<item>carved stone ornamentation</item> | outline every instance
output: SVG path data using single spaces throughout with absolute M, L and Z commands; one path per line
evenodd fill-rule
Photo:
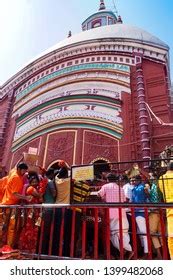
M 92 162 L 95 158 L 101 157 L 106 158 L 111 162 L 116 162 L 118 159 L 118 142 L 114 139 L 106 135 L 95 132 L 85 131 L 85 139 L 84 158 L 84 163 L 88 163 Z
M 63 159 L 64 160 L 70 165 L 74 162 L 73 161 L 74 146 L 75 132 L 69 131 L 65 132 L 60 132 L 54 133 L 49 135 L 49 139 L 47 149 L 47 154 L 46 159 L 47 165 L 49 165 L 53 162 L 59 159 Z

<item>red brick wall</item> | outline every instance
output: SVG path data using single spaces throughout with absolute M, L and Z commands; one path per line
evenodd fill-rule
M 111 162 L 115 162 L 118 161 L 118 148 L 117 141 L 110 137 L 106 135 L 100 133 L 96 131 L 85 131 L 84 143 L 85 143 L 84 147 L 83 156 L 83 163 L 86 164 L 90 163 L 92 161 L 97 158 L 102 158 L 102 157 L 107 159 Z
M 6 130 L 5 125 L 5 117 L 7 109 L 8 99 L 8 97 L 6 97 L 1 100 L 0 101 L 0 161 L 1 163 L 4 149 L 3 142 L 4 144 L 4 135 Z
M 150 61 L 144 61 L 143 66 L 143 70 L 145 83 L 146 95 L 146 101 L 150 107 L 157 117 L 161 118 L 165 123 L 171 122 L 171 118 L 170 101 L 169 97 L 168 92 L 167 76 L 165 66 L 161 64 L 154 63 Z M 154 118 L 151 122 L 150 131 L 152 137 L 151 140 L 151 148 L 152 156 L 156 156 L 164 149 L 166 145 L 172 144 L 171 132 L 173 132 L 172 128 L 165 126 L 160 125 Z
M 73 157 L 75 145 L 75 132 L 71 131 L 59 131 L 59 132 L 51 134 L 49 136 L 47 144 L 47 151 L 45 151 L 46 155 L 46 162 L 45 166 L 47 167 L 53 162 L 59 159 L 63 159 L 64 160 L 70 165 L 74 164 L 73 163 Z

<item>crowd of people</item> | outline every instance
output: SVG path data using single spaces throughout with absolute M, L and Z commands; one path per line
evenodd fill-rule
M 15 168 L 10 171 L 8 175 L 0 179 L 0 237 L 1 253 L 10 253 L 14 251 L 16 254 L 16 249 L 30 253 L 36 253 L 38 250 L 39 243 L 38 243 L 43 215 L 42 211 L 38 208 L 30 207 L 25 209 L 25 207 L 20 209 L 8 207 L 6 206 L 17 205 L 35 205 L 35 204 L 70 203 L 70 180 L 68 177 L 68 170 L 63 161 L 59 161 L 59 170 L 50 169 L 46 170 L 43 168 L 39 167 L 39 172 L 29 171 L 26 163 L 20 162 Z M 53 212 L 54 211 L 50 208 L 44 210 L 44 232 L 42 249 L 42 253 L 48 254 L 48 243 Z M 55 212 L 55 238 L 56 236 L 56 224 L 57 220 L 60 220 Z M 63 196 L 64 201 L 61 201 L 61 196 Z M 58 185 L 58 191 L 56 190 Z
M 123 235 L 123 249 L 129 253 L 131 259 L 134 253 L 131 245 L 129 232 L 131 232 L 132 216 L 130 206 L 130 202 L 142 207 L 135 208 L 134 214 L 137 231 L 143 251 L 142 259 L 148 259 L 149 248 L 147 233 L 147 218 L 148 220 L 149 228 L 148 230 L 151 237 L 153 247 L 153 251 L 155 254 L 157 259 L 163 259 L 163 244 L 162 240 L 163 232 L 161 232 L 161 220 L 165 223 L 164 230 L 164 236 L 168 242 L 168 246 L 170 257 L 173 260 L 173 211 L 171 208 L 165 209 L 153 207 L 162 203 L 173 203 L 173 162 L 169 163 L 167 172 L 159 177 L 155 174 L 151 172 L 147 173 L 139 169 L 138 164 L 134 164 L 130 170 L 126 171 L 124 175 L 117 176 L 117 174 L 107 174 L 107 183 L 102 186 L 100 190 L 96 192 L 92 192 L 93 195 L 98 195 L 106 202 L 122 203 L 124 202 L 129 203 L 129 209 L 122 208 L 121 212 L 121 224 Z M 120 217 L 118 208 L 112 208 L 110 211 L 110 221 L 111 241 L 115 248 L 119 249 L 120 245 Z M 155 206 L 147 207 L 147 213 L 141 205 L 150 204 Z M 166 214 L 167 219 L 163 219 L 164 214 Z
M 50 255 L 57 256 L 62 249 L 62 256 L 70 257 L 71 251 L 72 222 L 73 210 L 68 206 L 65 210 L 61 207 L 53 208 L 45 208 L 43 212 L 39 207 L 34 207 L 35 204 L 56 204 L 58 205 L 74 203 L 87 203 L 89 197 L 92 202 L 97 197 L 101 199 L 104 203 L 117 203 L 120 205 L 125 202 L 130 205 L 128 208 L 122 207 L 120 212 L 120 206 L 109 207 L 109 216 L 110 238 L 112 246 L 118 251 L 122 250 L 121 245 L 123 248 L 123 254 L 125 259 L 134 259 L 134 253 L 132 235 L 132 210 L 130 206 L 131 203 L 139 206 L 148 203 L 156 205 L 160 203 L 173 203 L 173 161 L 169 164 L 167 172 L 158 179 L 153 173 L 148 173 L 144 172 L 139 168 L 138 164 L 134 164 L 132 168 L 119 175 L 111 171 L 100 174 L 99 184 L 89 181 L 71 181 L 65 161 L 58 161 L 58 170 L 51 168 L 47 170 L 40 167 L 39 172 L 29 171 L 26 163 L 21 162 L 4 177 L 0 181 L 0 253 L 23 251 L 32 254 L 38 253 L 39 249 L 42 255 Z M 142 250 L 141 259 L 148 259 L 149 247 L 147 233 L 147 218 L 153 248 L 153 255 L 158 259 L 163 259 L 163 232 L 161 232 L 161 213 L 159 208 L 152 206 L 147 209 L 147 216 L 143 206 L 134 208 L 134 214 L 139 246 Z M 75 252 L 74 256 L 78 258 L 82 245 L 82 238 L 81 234 L 82 222 L 87 215 L 83 213 L 82 206 L 75 209 L 75 227 L 74 248 Z M 164 235 L 168 241 L 168 246 L 170 259 L 173 259 L 173 210 L 169 208 L 165 211 L 166 217 L 164 220 L 166 230 Z M 90 258 L 94 249 L 93 237 L 94 227 L 88 226 L 87 235 L 88 236 L 86 250 L 90 251 Z M 29 204 L 31 207 L 12 208 L 4 207 L 10 205 L 20 205 Z M 42 239 L 40 248 L 40 227 L 44 220 Z M 62 246 L 60 246 L 61 238 L 62 220 L 64 225 Z M 104 224 L 105 215 L 101 215 L 100 221 Z M 50 235 L 52 235 L 52 244 L 50 247 Z M 91 221 L 95 221 L 93 220 L 90 212 Z

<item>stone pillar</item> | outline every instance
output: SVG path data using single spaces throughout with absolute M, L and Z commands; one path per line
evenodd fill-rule
M 150 139 L 148 123 L 148 115 L 145 100 L 145 91 L 143 73 L 141 61 L 141 57 L 137 57 L 136 59 L 137 63 L 138 61 L 140 62 L 136 64 L 136 74 L 137 94 L 138 108 L 139 116 L 140 136 L 141 140 L 142 152 L 142 158 L 143 160 L 147 159 L 147 160 L 151 159 L 150 152 Z M 144 168 L 147 169 L 149 165 L 149 162 L 144 162 Z
M 77 131 L 77 142 L 75 147 L 74 147 L 76 155 L 75 158 L 75 164 L 77 165 L 81 165 L 83 162 L 82 154 L 83 148 L 83 139 L 84 135 L 83 137 L 84 132 L 83 129 L 79 128 Z

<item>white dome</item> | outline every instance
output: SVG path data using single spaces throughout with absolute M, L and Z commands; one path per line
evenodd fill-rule
M 158 38 L 157 37 L 142 29 L 137 27 L 125 24 L 113 24 L 115 25 L 111 25 L 103 26 L 99 27 L 85 31 L 83 31 L 70 37 L 65 39 L 66 40 L 61 41 L 55 45 L 41 53 L 36 57 L 35 57 L 31 60 L 25 64 L 19 72 L 24 70 L 24 68 L 29 67 L 31 63 L 32 64 L 36 62 L 37 60 L 41 60 L 43 57 L 48 55 L 52 52 L 60 50 L 64 48 L 65 49 L 71 46 L 79 45 L 84 43 L 93 41 L 93 40 L 102 42 L 107 40 L 116 41 L 121 41 L 119 40 L 126 42 L 126 41 L 137 42 L 146 44 L 158 47 L 164 49 L 169 50 L 169 46 Z
M 134 41 L 147 44 L 152 45 L 166 49 L 169 49 L 168 45 L 155 36 L 144 30 L 140 28 L 133 26 L 125 24 L 115 24 L 113 25 L 104 26 L 84 31 L 82 32 L 74 35 L 60 42 L 47 50 L 41 54 L 40 54 L 38 58 L 51 52 L 55 50 L 75 44 L 79 44 L 87 41 L 96 40 L 110 39 L 110 38 L 114 40 L 122 40 L 126 41 L 127 40 Z
M 16 75 L 17 75 L 27 67 L 30 67 L 30 64 L 34 64 L 37 60 L 41 60 L 43 57 L 48 55 L 52 52 L 67 48 L 73 46 L 82 44 L 88 42 L 95 41 L 102 42 L 107 40 L 110 41 L 124 41 L 137 42 L 154 46 L 168 51 L 169 50 L 169 46 L 158 38 L 157 37 L 142 29 L 137 27 L 125 24 L 113 24 L 115 25 L 111 25 L 103 26 L 99 27 L 85 31 L 83 31 L 68 38 L 60 42 L 48 49 L 38 55 L 31 60 L 26 63 Z M 15 77 L 13 75 L 13 77 L 11 79 Z M 10 80 L 6 81 L 9 82 Z

